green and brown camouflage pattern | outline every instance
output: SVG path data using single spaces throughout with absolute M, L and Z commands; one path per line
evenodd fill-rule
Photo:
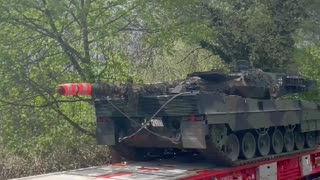
M 301 145 L 311 148 L 315 147 L 315 138 L 317 138 L 317 145 L 320 141 L 320 107 L 317 103 L 296 99 L 287 99 L 282 97 L 287 94 L 308 92 L 315 89 L 315 84 L 300 76 L 281 73 L 264 72 L 258 69 L 248 69 L 248 70 L 230 73 L 223 73 L 218 71 L 198 72 L 188 75 L 186 79 L 169 83 L 148 84 L 142 85 L 129 83 L 125 84 L 93 84 L 91 94 L 94 100 L 97 122 L 96 134 L 98 144 L 110 146 L 132 158 L 146 149 L 170 149 L 195 150 L 201 152 L 206 156 L 228 164 L 233 161 L 223 152 L 222 147 L 227 145 L 231 137 L 237 137 L 239 142 L 243 144 L 245 135 L 249 133 L 255 136 L 255 142 L 260 142 L 259 138 L 263 136 L 271 137 L 272 143 L 281 140 L 287 143 L 284 147 L 288 149 L 290 144 L 287 137 L 296 143 L 304 143 Z M 163 126 L 157 127 L 150 123 L 153 116 L 161 120 Z M 297 152 L 302 151 L 301 146 L 295 144 Z M 272 144 L 272 148 L 283 147 L 280 145 Z M 275 136 L 279 131 L 282 136 Z M 142 131 L 136 131 L 143 126 Z M 128 139 L 121 140 L 124 136 Z M 245 155 L 249 153 L 240 152 Z

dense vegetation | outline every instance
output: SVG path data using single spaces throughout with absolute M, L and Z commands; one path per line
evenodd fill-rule
M 169 81 L 184 77 L 187 73 L 215 68 L 227 67 L 238 59 L 248 59 L 254 67 L 276 70 L 281 69 L 295 70 L 320 82 L 320 25 L 319 2 L 315 0 L 300 1 L 296 0 L 173 0 L 59 0 L 1 0 L 0 5 L 0 85 L 1 89 L 0 96 L 0 179 L 101 164 L 105 164 L 109 159 L 108 147 L 99 147 L 95 145 L 94 135 L 94 112 L 88 99 L 64 99 L 55 93 L 56 86 L 61 83 L 72 82 L 124 82 L 128 80 L 141 83 L 148 82 Z M 312 94 L 309 98 L 318 100 L 317 94 Z

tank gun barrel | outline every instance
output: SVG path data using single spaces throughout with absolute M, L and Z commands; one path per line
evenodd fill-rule
M 91 96 L 93 95 L 98 96 L 102 96 L 100 95 L 106 96 L 119 95 L 124 94 L 127 89 L 127 85 L 106 84 L 102 84 L 92 83 L 93 84 L 88 83 L 69 83 L 65 84 L 62 84 L 58 86 L 58 94 L 59 94 L 63 96 L 78 96 L 76 95 L 83 96 Z
M 76 95 L 85 96 L 119 96 L 133 94 L 154 94 L 158 95 L 170 93 L 171 92 L 171 88 L 175 87 L 175 83 L 171 84 L 169 83 L 147 84 L 142 85 L 129 83 L 125 84 L 110 84 L 104 83 L 100 84 L 96 83 L 89 84 L 91 83 L 68 83 L 66 84 L 61 84 L 59 85 L 57 90 L 58 94 L 62 95 L 63 96 L 78 96 Z

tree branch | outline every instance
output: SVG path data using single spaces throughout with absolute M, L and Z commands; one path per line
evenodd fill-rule
M 77 51 L 64 41 L 61 35 L 58 31 L 53 21 L 53 19 L 49 10 L 45 8 L 44 12 L 48 20 L 49 24 L 55 35 L 54 38 L 55 39 L 60 43 L 60 45 L 65 52 L 68 56 L 74 66 L 80 75 L 82 79 L 86 81 L 87 79 L 86 73 L 85 73 L 80 65 L 77 60 L 77 58 L 81 61 L 83 61 L 83 59 L 79 52 Z M 46 4 L 46 2 L 47 1 L 43 0 L 43 3 Z
M 107 56 L 103 50 L 102 52 L 103 56 L 106 61 L 106 63 L 102 70 L 100 72 L 97 76 L 98 83 L 99 82 L 100 82 L 102 76 L 104 71 L 107 69 L 108 65 L 107 58 L 108 60 Z
M 55 104 L 56 103 L 64 103 L 81 102 L 90 102 L 93 100 L 91 99 L 84 99 L 68 100 L 59 100 L 47 102 L 44 104 L 40 105 L 24 104 L 19 102 L 21 102 L 32 99 L 30 98 L 26 98 L 28 99 L 24 99 L 17 101 L 13 102 L 0 99 L 0 102 L 6 104 L 6 105 L 10 105 L 22 107 L 39 108 L 44 108 L 49 107 Z M 39 95 L 38 95 L 36 96 L 35 96 L 32 98 L 39 97 Z
M 26 22 L 23 20 L 22 19 L 10 18 L 11 19 L 5 22 L 8 22 L 13 25 L 23 26 L 35 31 L 47 37 L 54 38 L 56 37 L 48 30 L 41 26 L 40 26 L 37 24 L 33 22 L 31 22 L 27 19 L 26 18 L 27 22 Z
M 54 103 L 51 104 L 47 107 L 50 107 L 56 112 L 60 115 L 71 125 L 76 129 L 81 132 L 94 138 L 95 138 L 95 134 L 94 134 L 78 125 L 78 124 L 74 122 L 66 115 L 59 109 L 58 101 L 52 94 L 48 93 L 48 95 L 52 98 Z M 40 96 L 46 100 L 44 101 L 50 102 L 50 100 L 44 95 L 43 95 L 42 91 L 46 91 L 34 81 L 31 79 L 27 77 L 24 78 L 27 80 L 27 81 Z
M 117 17 L 113 19 L 112 19 L 103 25 L 109 25 L 122 18 L 123 17 L 138 6 L 138 4 L 137 4 L 135 5 L 134 6 L 127 10 L 123 13 Z
M 88 39 L 89 33 L 87 23 L 87 19 L 88 11 L 87 13 L 88 9 L 85 7 L 85 3 L 84 0 L 81 0 L 81 6 L 80 17 L 81 27 L 83 42 L 83 47 L 85 54 L 84 59 L 84 63 L 89 64 L 90 62 L 90 56 L 89 41 L 89 37 Z
M 181 60 L 176 64 L 179 64 L 186 60 L 191 54 L 200 49 L 203 49 L 199 47 L 200 48 L 197 48 L 191 51 Z
M 232 58 L 227 55 L 227 54 L 223 52 L 221 48 L 217 46 L 215 46 L 211 44 L 206 41 L 204 41 L 204 40 L 200 42 L 200 45 L 201 47 L 210 51 L 214 54 L 219 56 L 221 59 L 227 63 L 228 63 L 232 62 Z
M 110 5 L 106 7 L 102 7 L 98 9 L 101 10 L 95 17 L 95 19 L 99 18 L 101 16 L 108 10 L 111 8 L 119 5 L 119 3 L 110 2 Z M 115 4 L 112 4 L 113 3 Z

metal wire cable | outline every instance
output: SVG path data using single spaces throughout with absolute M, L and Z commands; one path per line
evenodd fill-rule
M 138 130 L 131 134 L 122 138 L 119 138 L 119 142 L 123 141 L 124 140 L 132 137 L 139 133 L 142 129 L 144 129 L 148 131 L 150 133 L 158 137 L 168 140 L 173 143 L 175 144 L 179 144 L 179 142 L 177 142 L 166 136 L 163 136 L 155 132 L 154 132 L 147 128 L 147 126 L 152 119 L 169 103 L 176 98 L 181 95 L 189 93 L 190 92 L 184 92 L 175 95 L 165 102 L 151 117 L 151 118 L 142 125 L 131 118 L 125 113 L 122 111 L 108 99 L 106 99 L 108 102 L 109 103 L 118 111 L 129 120 L 140 126 L 140 127 Z

